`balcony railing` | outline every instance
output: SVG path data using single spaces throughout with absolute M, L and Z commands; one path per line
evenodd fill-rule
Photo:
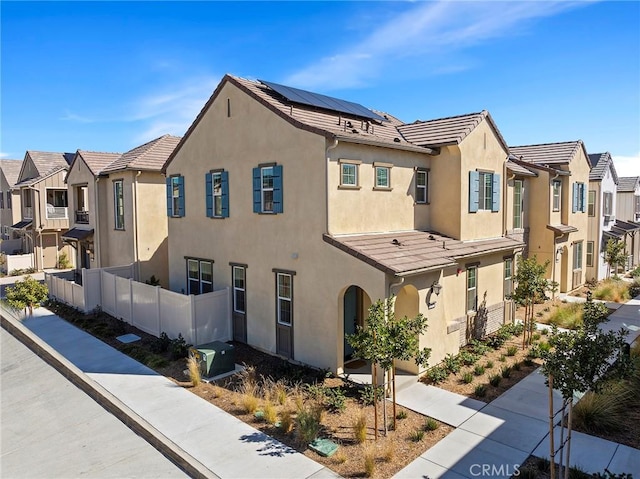
M 67 213 L 68 207 L 55 207 L 47 204 L 46 211 L 46 219 L 67 219 Z
M 76 211 L 75 214 L 75 222 L 81 224 L 88 224 L 89 222 L 89 212 L 87 211 Z
M 24 219 L 33 219 L 33 207 L 27 206 L 23 206 L 22 210 Z

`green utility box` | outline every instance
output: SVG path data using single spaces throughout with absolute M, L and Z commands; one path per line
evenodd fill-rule
M 235 351 L 233 345 L 218 341 L 201 345 L 195 348 L 191 348 L 193 353 L 195 353 L 200 363 L 200 370 L 203 377 L 209 378 L 235 370 Z

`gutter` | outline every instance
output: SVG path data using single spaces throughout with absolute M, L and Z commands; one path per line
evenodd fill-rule
M 100 230 L 99 226 L 100 222 L 98 216 L 98 201 L 99 197 L 98 192 L 100 177 L 96 175 L 94 186 L 94 201 L 95 205 L 94 220 L 95 225 L 94 240 L 94 260 L 98 268 L 102 267 L 101 266 L 100 245 L 101 244 L 100 237 Z

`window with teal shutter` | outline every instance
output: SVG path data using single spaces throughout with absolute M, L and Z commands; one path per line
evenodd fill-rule
M 228 176 L 229 176 L 227 171 L 222 171 L 221 174 L 221 217 L 225 218 L 229 218 L 229 181 Z
M 577 183 L 573 183 L 572 188 L 572 212 L 575 213 L 578 211 L 578 187 Z
M 469 212 L 474 213 L 478 211 L 479 207 L 479 173 L 476 171 L 469 171 Z
M 206 174 L 206 207 L 207 217 L 214 218 L 225 218 L 229 216 L 228 181 L 228 172 L 224 171 L 213 171 Z
M 167 212 L 168 217 L 183 217 L 185 214 L 184 176 L 172 176 L 166 179 Z
M 282 165 L 270 165 L 256 168 L 253 169 L 253 211 L 256 213 L 266 213 L 275 214 L 283 212 L 283 183 L 282 181 L 283 169 Z
M 273 213 L 283 213 L 283 179 L 282 177 L 283 169 L 282 165 L 277 165 L 273 167 Z
M 500 179 L 500 174 L 493 174 L 492 195 L 492 205 L 491 212 L 498 212 L 500 209 L 500 186 L 501 188 Z
M 262 212 L 261 187 L 261 168 L 253 168 L 252 172 L 253 178 L 253 212 L 258 213 Z
M 206 212 L 206 216 L 210 218 L 214 217 L 213 212 L 213 196 L 212 177 L 212 173 L 207 173 L 205 176 L 205 184 Z

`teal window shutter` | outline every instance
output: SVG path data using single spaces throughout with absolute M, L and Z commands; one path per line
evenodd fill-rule
M 171 177 L 167 177 L 166 180 L 166 190 L 167 212 L 167 216 L 170 217 L 172 216 L 172 198 Z
M 262 211 L 261 190 L 261 168 L 253 168 L 252 172 L 253 174 L 253 213 L 259 213 Z
M 578 211 L 578 185 L 577 183 L 573 183 L 572 188 L 572 212 L 575 213 Z
M 492 212 L 498 212 L 500 209 L 500 193 L 501 189 L 500 176 L 499 174 L 493 174 L 492 183 Z
M 583 182 L 582 187 L 582 207 L 581 211 L 584 212 L 586 211 L 587 199 L 587 189 L 585 184 Z
M 469 212 L 474 213 L 478 211 L 479 207 L 479 173 L 476 171 L 469 171 Z
M 213 198 L 212 177 L 212 173 L 206 173 L 205 177 L 206 199 L 206 216 L 210 218 L 213 217 Z
M 178 200 L 178 207 L 177 216 L 181 217 L 185 217 L 185 203 L 184 180 L 184 176 L 177 177 L 178 183 L 178 191 L 179 195 Z
M 229 192 L 228 175 L 228 171 L 223 171 L 221 174 L 221 191 L 222 213 L 222 217 L 226 218 L 229 217 Z
M 282 177 L 283 169 L 282 165 L 277 165 L 273 167 L 273 202 L 274 200 L 273 211 L 275 213 L 283 213 L 283 179 Z

